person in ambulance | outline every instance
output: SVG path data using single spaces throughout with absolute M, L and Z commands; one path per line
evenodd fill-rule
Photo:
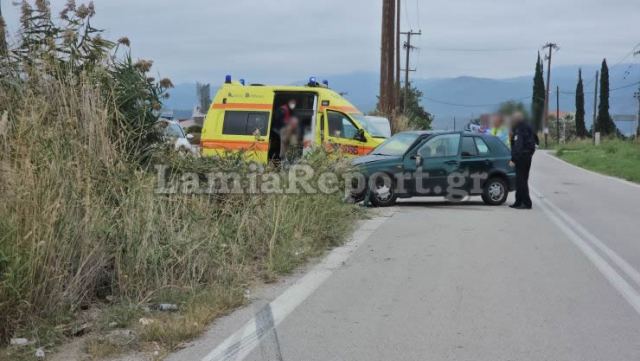
M 285 104 L 277 108 L 273 118 L 272 129 L 272 137 L 279 138 L 280 147 L 279 152 L 273 152 L 278 155 L 280 161 L 286 161 L 287 155 L 292 138 L 296 135 L 299 122 L 298 118 L 295 115 L 295 110 L 298 102 L 292 98 Z

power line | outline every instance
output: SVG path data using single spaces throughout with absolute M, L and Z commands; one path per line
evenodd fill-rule
M 610 92 L 622 89 L 624 89 L 640 84 L 640 81 L 633 83 L 618 87 L 610 89 Z
M 408 3 L 407 1 L 407 6 L 404 6 L 405 18 L 406 24 L 409 28 L 413 28 L 413 27 L 410 20 L 408 8 Z
M 416 2 L 416 7 L 417 23 L 419 28 L 422 28 L 421 24 L 420 11 L 420 0 L 415 0 Z
M 423 96 L 423 98 L 432 102 L 440 104 L 458 107 L 471 108 L 492 107 L 499 106 L 503 103 L 492 103 L 478 104 L 458 103 L 450 102 L 437 99 L 426 96 Z M 632 83 L 626 85 L 610 89 L 610 92 L 628 88 L 635 86 L 640 85 L 640 81 Z M 531 98 L 529 95 L 518 98 L 512 99 L 508 99 L 511 100 L 520 101 L 527 100 Z M 561 91 L 560 92 L 561 95 L 575 95 L 575 92 Z M 583 92 L 586 94 L 592 94 L 595 92 L 590 90 L 589 92 Z
M 423 95 L 423 98 L 434 103 L 452 106 L 456 107 L 469 108 L 478 108 L 495 107 L 500 106 L 503 102 L 497 103 L 474 104 L 462 103 L 457 103 L 445 101 L 429 97 Z M 628 88 L 635 86 L 640 85 L 640 81 L 637 82 L 618 87 L 610 89 L 610 92 Z M 527 100 L 532 96 L 528 96 L 512 99 L 508 100 L 520 101 Z M 575 92 L 560 91 L 560 95 L 575 95 Z M 593 94 L 595 91 L 588 91 L 590 92 L 585 92 L 585 94 Z
M 480 108 L 493 107 L 500 106 L 503 102 L 498 103 L 478 104 L 466 104 L 449 102 L 440 100 L 425 96 L 423 98 L 432 102 L 451 106 L 467 108 Z M 508 99 L 510 100 L 519 101 L 526 100 L 532 97 L 528 95 L 523 97 L 514 99 Z
M 429 48 L 430 51 L 449 52 L 478 52 L 482 53 L 487 52 L 501 52 L 524 51 L 531 51 L 527 48 Z
M 636 82 L 617 87 L 616 88 L 612 88 L 608 91 L 612 92 L 623 89 L 625 89 L 636 86 L 636 85 L 640 85 L 640 81 L 639 81 L 637 82 Z M 559 93 L 566 95 L 573 95 L 577 94 L 574 92 L 566 91 L 562 91 Z M 586 94 L 592 94 L 595 92 L 591 91 L 587 91 L 589 92 L 583 92 Z
M 419 73 L 419 69 L 418 67 L 421 63 L 422 65 L 421 58 L 422 48 L 419 47 L 415 49 L 417 54 L 417 59 L 414 64 L 416 64 L 415 67 L 416 73 Z
M 624 62 L 628 57 L 633 55 L 637 53 L 637 49 L 640 47 L 640 43 L 637 43 L 637 44 L 633 46 L 634 47 L 612 66 L 609 67 L 610 70 L 618 66 Z M 593 83 L 595 80 L 593 77 L 592 79 L 583 85 L 586 87 Z
M 623 75 L 623 80 L 626 80 L 629 75 L 631 75 L 631 71 L 633 67 L 636 64 L 629 64 L 629 65 Z

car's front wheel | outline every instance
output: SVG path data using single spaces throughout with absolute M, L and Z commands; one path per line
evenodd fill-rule
M 508 187 L 506 182 L 501 178 L 494 177 L 489 179 L 485 184 L 482 196 L 483 201 L 488 205 L 495 206 L 504 204 L 506 202 L 508 195 Z
M 394 205 L 397 200 L 397 196 L 394 189 L 393 182 L 387 181 L 381 178 L 377 178 L 375 182 L 371 184 L 370 191 L 370 200 L 373 205 L 377 207 L 389 207 Z

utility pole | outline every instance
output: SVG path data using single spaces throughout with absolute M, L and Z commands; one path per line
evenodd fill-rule
M 634 93 L 634 97 L 638 100 L 638 110 L 636 128 L 636 140 L 637 142 L 640 141 L 640 88 Z
M 455 131 L 457 130 L 456 127 L 457 129 L 456 124 L 456 118 L 454 115 L 453 120 L 453 130 Z
M 596 71 L 595 80 L 594 102 L 593 111 L 592 135 L 593 143 L 596 144 L 597 121 L 598 96 L 599 76 L 599 71 Z
M 638 100 L 638 112 L 637 116 L 636 133 L 636 141 L 640 143 L 640 86 L 638 90 L 634 93 L 634 97 Z M 640 50 L 634 52 L 634 56 L 639 55 L 640 55 Z
M 401 31 L 401 4 L 402 0 L 397 0 L 396 15 L 396 27 L 395 50 L 396 55 L 395 64 L 396 71 L 395 76 L 395 107 L 394 111 L 395 115 L 399 114 L 399 110 L 401 106 L 400 102 L 401 96 L 401 87 L 400 83 L 401 75 L 401 47 L 400 43 Z
M 551 68 L 551 64 L 553 51 L 559 49 L 558 45 L 554 43 L 547 43 L 541 48 L 543 49 L 548 48 L 548 55 L 545 56 L 546 60 L 548 60 L 547 71 L 546 98 L 545 96 L 543 126 L 545 147 L 546 149 L 548 142 L 548 124 L 549 102 L 550 90 Z
M 403 32 L 400 34 L 406 35 L 407 39 L 404 44 L 404 48 L 406 52 L 405 57 L 405 66 L 404 73 L 405 71 L 404 89 L 404 93 L 403 112 L 406 112 L 410 84 L 409 79 L 409 73 L 417 71 L 414 69 L 410 69 L 410 52 L 415 49 L 417 49 L 415 46 L 411 45 L 411 37 L 415 35 L 422 35 L 421 29 L 418 33 L 411 30 L 408 32 Z
M 396 37 L 396 0 L 390 0 L 391 4 L 390 9 L 388 34 L 390 34 L 390 40 L 388 43 L 388 47 L 387 51 L 390 60 L 388 64 L 387 75 L 388 96 L 389 100 L 388 107 L 388 113 L 391 120 L 395 124 L 393 115 L 395 108 L 396 101 L 395 98 L 395 59 L 396 43 L 395 45 Z
M 380 89 L 379 110 L 392 120 L 392 130 L 394 127 L 393 116 L 395 92 L 395 46 L 396 0 L 383 0 L 382 26 L 381 37 L 381 57 L 380 80 Z
M 559 90 L 559 86 L 557 86 L 556 99 L 557 100 L 556 105 L 557 105 L 556 112 L 556 129 L 558 140 L 558 144 L 560 144 L 560 108 L 559 98 L 560 94 Z

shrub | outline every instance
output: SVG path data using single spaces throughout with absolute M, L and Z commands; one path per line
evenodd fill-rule
M 45 2 L 38 1 L 35 10 L 25 2 L 23 6 L 23 37 L 17 48 L 10 49 L 0 60 L 0 163 L 0 343 L 17 334 L 31 334 L 33 325 L 63 322 L 78 309 L 111 296 L 127 305 L 158 301 L 168 291 L 191 294 L 213 290 L 224 298 L 219 304 L 236 305 L 241 298 L 247 282 L 258 275 L 269 278 L 274 274 L 288 271 L 308 257 L 340 242 L 352 223 L 354 208 L 343 203 L 338 195 L 230 195 L 222 197 L 209 197 L 185 194 L 157 195 L 155 174 L 148 171 L 157 162 L 168 162 L 175 177 L 186 171 L 246 170 L 248 166 L 239 159 L 207 159 L 181 158 L 164 153 L 157 147 L 150 129 L 170 81 L 157 82 L 146 75 L 151 65 L 148 61 L 134 62 L 129 55 L 117 56 L 118 47 L 128 45 L 128 40 L 122 39 L 116 44 L 102 39 L 89 22 L 94 13 L 93 6 L 75 6 L 71 1 L 63 13 L 60 27 L 52 22 Z M 318 154 L 310 160 L 316 168 L 335 166 L 335 163 Z

